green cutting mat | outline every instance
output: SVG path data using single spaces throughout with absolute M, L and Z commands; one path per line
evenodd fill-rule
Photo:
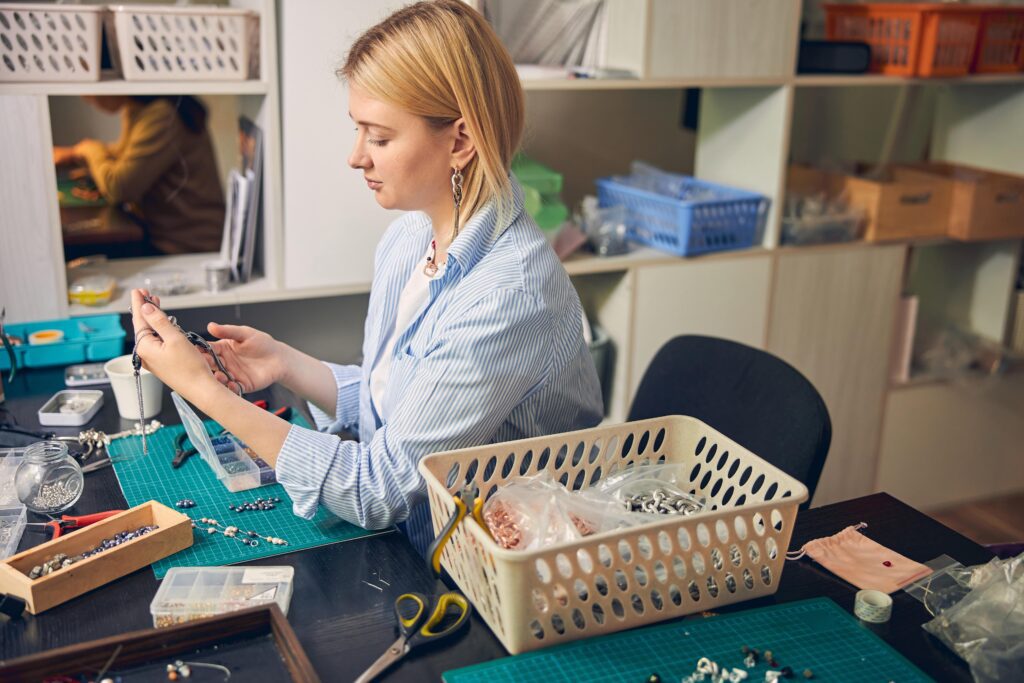
M 792 666 L 796 680 L 803 681 L 802 672 L 809 667 L 818 682 L 840 681 L 844 683 L 890 681 L 901 683 L 932 680 L 828 598 L 818 598 L 703 619 L 691 619 L 588 639 L 446 672 L 443 677 L 445 683 L 523 683 L 536 682 L 641 683 L 656 671 L 664 682 L 678 681 L 694 672 L 698 659 L 706 657 L 722 666 L 744 668 L 751 683 L 764 681 L 765 664 L 749 670 L 743 666 L 742 645 L 770 651 L 782 666 Z
M 286 539 L 290 545 L 277 547 L 260 539 L 258 547 L 251 547 L 221 534 L 207 534 L 204 529 L 195 529 L 193 546 L 152 564 L 157 579 L 162 578 L 170 568 L 178 566 L 215 566 L 237 563 L 367 536 L 381 532 L 369 531 L 343 521 L 321 508 L 311 521 L 293 515 L 291 499 L 279 483 L 235 493 L 228 492 L 199 454 L 192 456 L 178 469 L 171 468 L 175 437 L 185 429 L 182 425 L 166 426 L 147 438 L 149 454 L 142 457 L 141 437 L 128 437 L 112 442 L 108 450 L 113 458 L 128 458 L 113 465 L 125 497 L 131 507 L 153 500 L 174 508 L 177 501 L 187 498 L 196 502 L 195 508 L 180 510 L 198 522 L 203 517 L 216 519 L 224 525 L 232 525 L 261 534 Z M 228 508 L 228 504 L 252 501 L 257 498 L 278 497 L 282 500 L 273 510 L 236 513 Z M 209 434 L 219 427 L 214 421 L 206 421 L 205 425 Z M 301 427 L 309 427 L 308 423 L 300 416 L 292 421 Z

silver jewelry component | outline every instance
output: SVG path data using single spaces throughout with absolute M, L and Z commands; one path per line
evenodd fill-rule
M 463 176 L 459 168 L 455 166 L 451 179 L 453 199 L 454 201 L 454 217 L 453 242 L 459 233 L 460 211 L 463 197 Z

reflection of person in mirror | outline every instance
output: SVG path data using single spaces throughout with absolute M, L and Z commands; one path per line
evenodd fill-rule
M 355 133 L 348 165 L 360 172 L 379 206 L 404 211 L 377 243 L 361 365 L 327 364 L 252 327 L 210 323 L 208 328 L 222 365 L 199 353 L 142 289 L 131 293 L 136 349 L 145 366 L 170 387 L 249 446 L 273 467 L 296 513 L 309 520 L 322 507 L 340 518 L 373 530 L 400 523 L 415 548 L 425 551 L 433 536 L 425 482 L 417 467 L 426 454 L 593 427 L 604 411 L 599 381 L 583 333 L 581 303 L 563 266 L 524 207 L 522 190 L 509 169 L 521 140 L 524 121 L 523 93 L 511 58 L 486 20 L 462 0 L 438 0 L 406 6 L 356 40 L 340 73 L 348 86 L 348 110 Z M 277 382 L 308 402 L 319 430 L 293 425 L 235 394 L 265 389 Z M 359 254 L 323 253 L 341 264 Z M 358 441 L 341 440 L 338 432 L 358 433 Z M 315 335 L 316 320 L 305 331 Z
M 72 147 L 54 147 L 54 162 L 58 165 L 84 162 L 101 194 L 112 203 L 133 203 L 142 215 L 151 244 L 162 253 L 219 251 L 224 221 L 225 201 L 210 135 L 206 127 L 207 111 L 198 100 L 189 96 L 84 96 L 85 100 L 104 112 L 121 114 L 122 124 L 119 140 L 112 144 L 90 139 L 82 140 Z

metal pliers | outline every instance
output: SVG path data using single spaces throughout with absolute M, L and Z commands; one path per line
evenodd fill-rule
M 243 395 L 241 385 L 226 368 L 210 343 L 199 334 L 191 331 L 186 331 L 178 324 L 175 316 L 168 316 L 169 321 L 178 328 L 190 343 L 207 353 L 212 357 L 217 368 L 224 374 L 228 381 L 234 383 L 239 396 Z M 140 371 L 142 363 L 136 348 L 132 351 L 132 361 L 133 367 L 136 372 Z M 158 308 L 160 307 L 149 297 L 143 296 L 144 303 L 149 303 Z M 152 334 L 160 340 L 159 334 L 153 329 Z
M 121 513 L 124 510 L 110 510 L 107 511 L 78 516 L 62 515 L 60 519 L 54 519 L 48 522 L 42 523 L 29 523 L 25 525 L 28 527 L 43 527 L 44 531 L 51 534 L 52 539 L 58 538 L 66 532 L 70 532 L 103 520 L 114 515 Z
M 187 432 L 183 430 L 175 439 L 175 453 L 171 462 L 172 468 L 177 469 L 181 467 L 187 460 L 190 457 L 198 452 L 195 447 L 184 448 L 184 444 L 188 437 Z
M 460 492 L 454 495 L 455 509 L 451 517 L 431 544 L 428 549 L 426 557 L 435 574 L 440 574 L 440 566 L 442 551 L 458 525 L 468 514 L 486 531 L 488 527 L 484 521 L 482 510 L 484 499 L 479 494 L 479 488 L 474 481 L 464 485 Z
M 0 341 L 8 355 L 11 367 L 8 377 L 8 382 L 12 382 L 17 374 L 18 367 L 16 355 L 13 348 L 13 345 L 4 330 L 4 322 L 6 314 L 5 305 L 0 312 Z

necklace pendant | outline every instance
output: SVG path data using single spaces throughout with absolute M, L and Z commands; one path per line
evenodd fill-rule
M 436 263 L 432 260 L 428 260 L 423 269 L 424 274 L 430 277 L 434 277 L 438 271 L 438 267 Z

